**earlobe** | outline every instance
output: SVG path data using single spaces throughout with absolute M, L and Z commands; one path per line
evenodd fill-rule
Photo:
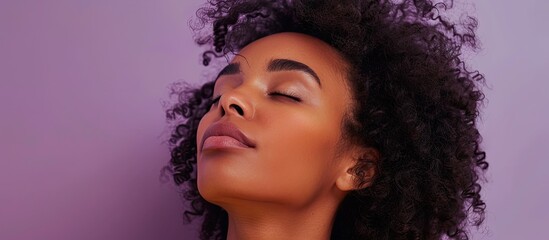
M 351 169 L 347 169 L 349 170 L 342 174 L 336 179 L 336 185 L 339 190 L 345 192 L 351 191 L 357 189 L 356 186 L 356 178 L 353 173 Z
M 365 188 L 371 185 L 375 175 L 376 175 L 377 163 L 379 156 L 379 152 L 375 149 L 369 148 L 367 149 L 362 149 L 358 155 L 358 157 L 352 157 L 344 160 L 345 163 L 339 176 L 336 180 L 336 185 L 338 189 L 345 192 Z

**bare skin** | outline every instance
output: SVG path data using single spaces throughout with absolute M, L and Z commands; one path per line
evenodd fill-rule
M 200 122 L 197 135 L 198 151 L 198 187 L 201 195 L 208 201 L 224 208 L 229 214 L 228 240 L 265 239 L 329 239 L 337 207 L 348 192 L 356 188 L 354 178 L 350 171 L 357 159 L 370 151 L 342 142 L 341 122 L 352 103 L 352 98 L 345 82 L 346 63 L 331 46 L 313 37 L 295 33 L 279 33 L 258 40 L 245 47 L 231 62 L 230 66 L 221 72 L 214 89 L 214 98 L 221 96 Z M 209 127 L 220 123 L 227 123 L 241 131 L 249 140 L 247 145 L 226 136 L 203 138 Z

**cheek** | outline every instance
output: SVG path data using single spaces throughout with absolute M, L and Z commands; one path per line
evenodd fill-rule
M 328 116 L 316 114 L 302 113 L 284 115 L 285 117 L 271 123 L 269 129 L 277 129 L 268 132 L 269 136 L 266 137 L 265 141 L 270 143 L 273 147 L 267 146 L 271 150 L 293 155 L 300 155 L 304 157 L 321 155 L 324 156 L 333 149 L 338 141 L 340 132 L 339 122 L 332 116 Z
M 339 137 L 339 125 L 328 119 L 313 118 L 309 116 L 296 115 L 298 116 L 288 116 L 273 124 L 272 129 L 278 129 L 275 131 L 269 132 L 265 139 L 266 147 L 262 149 L 261 154 L 263 156 L 266 170 L 265 174 L 265 178 L 272 178 L 279 179 L 279 186 L 287 191 L 290 185 L 297 192 L 315 191 L 315 189 L 330 184 L 333 179 L 334 160 L 335 156 L 337 141 Z

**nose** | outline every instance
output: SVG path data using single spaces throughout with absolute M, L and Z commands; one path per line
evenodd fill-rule
M 233 91 L 229 91 L 223 94 L 219 100 L 221 111 L 222 116 L 227 115 L 231 115 L 245 119 L 249 119 L 253 118 L 254 112 L 254 108 L 250 97 L 241 92 L 236 89 L 231 90 Z

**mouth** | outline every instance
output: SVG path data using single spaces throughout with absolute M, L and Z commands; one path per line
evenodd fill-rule
M 205 132 L 202 139 L 201 146 L 201 150 L 209 149 L 232 148 L 255 148 L 255 143 L 250 139 L 241 131 L 233 124 L 229 122 L 217 122 L 208 127 Z

